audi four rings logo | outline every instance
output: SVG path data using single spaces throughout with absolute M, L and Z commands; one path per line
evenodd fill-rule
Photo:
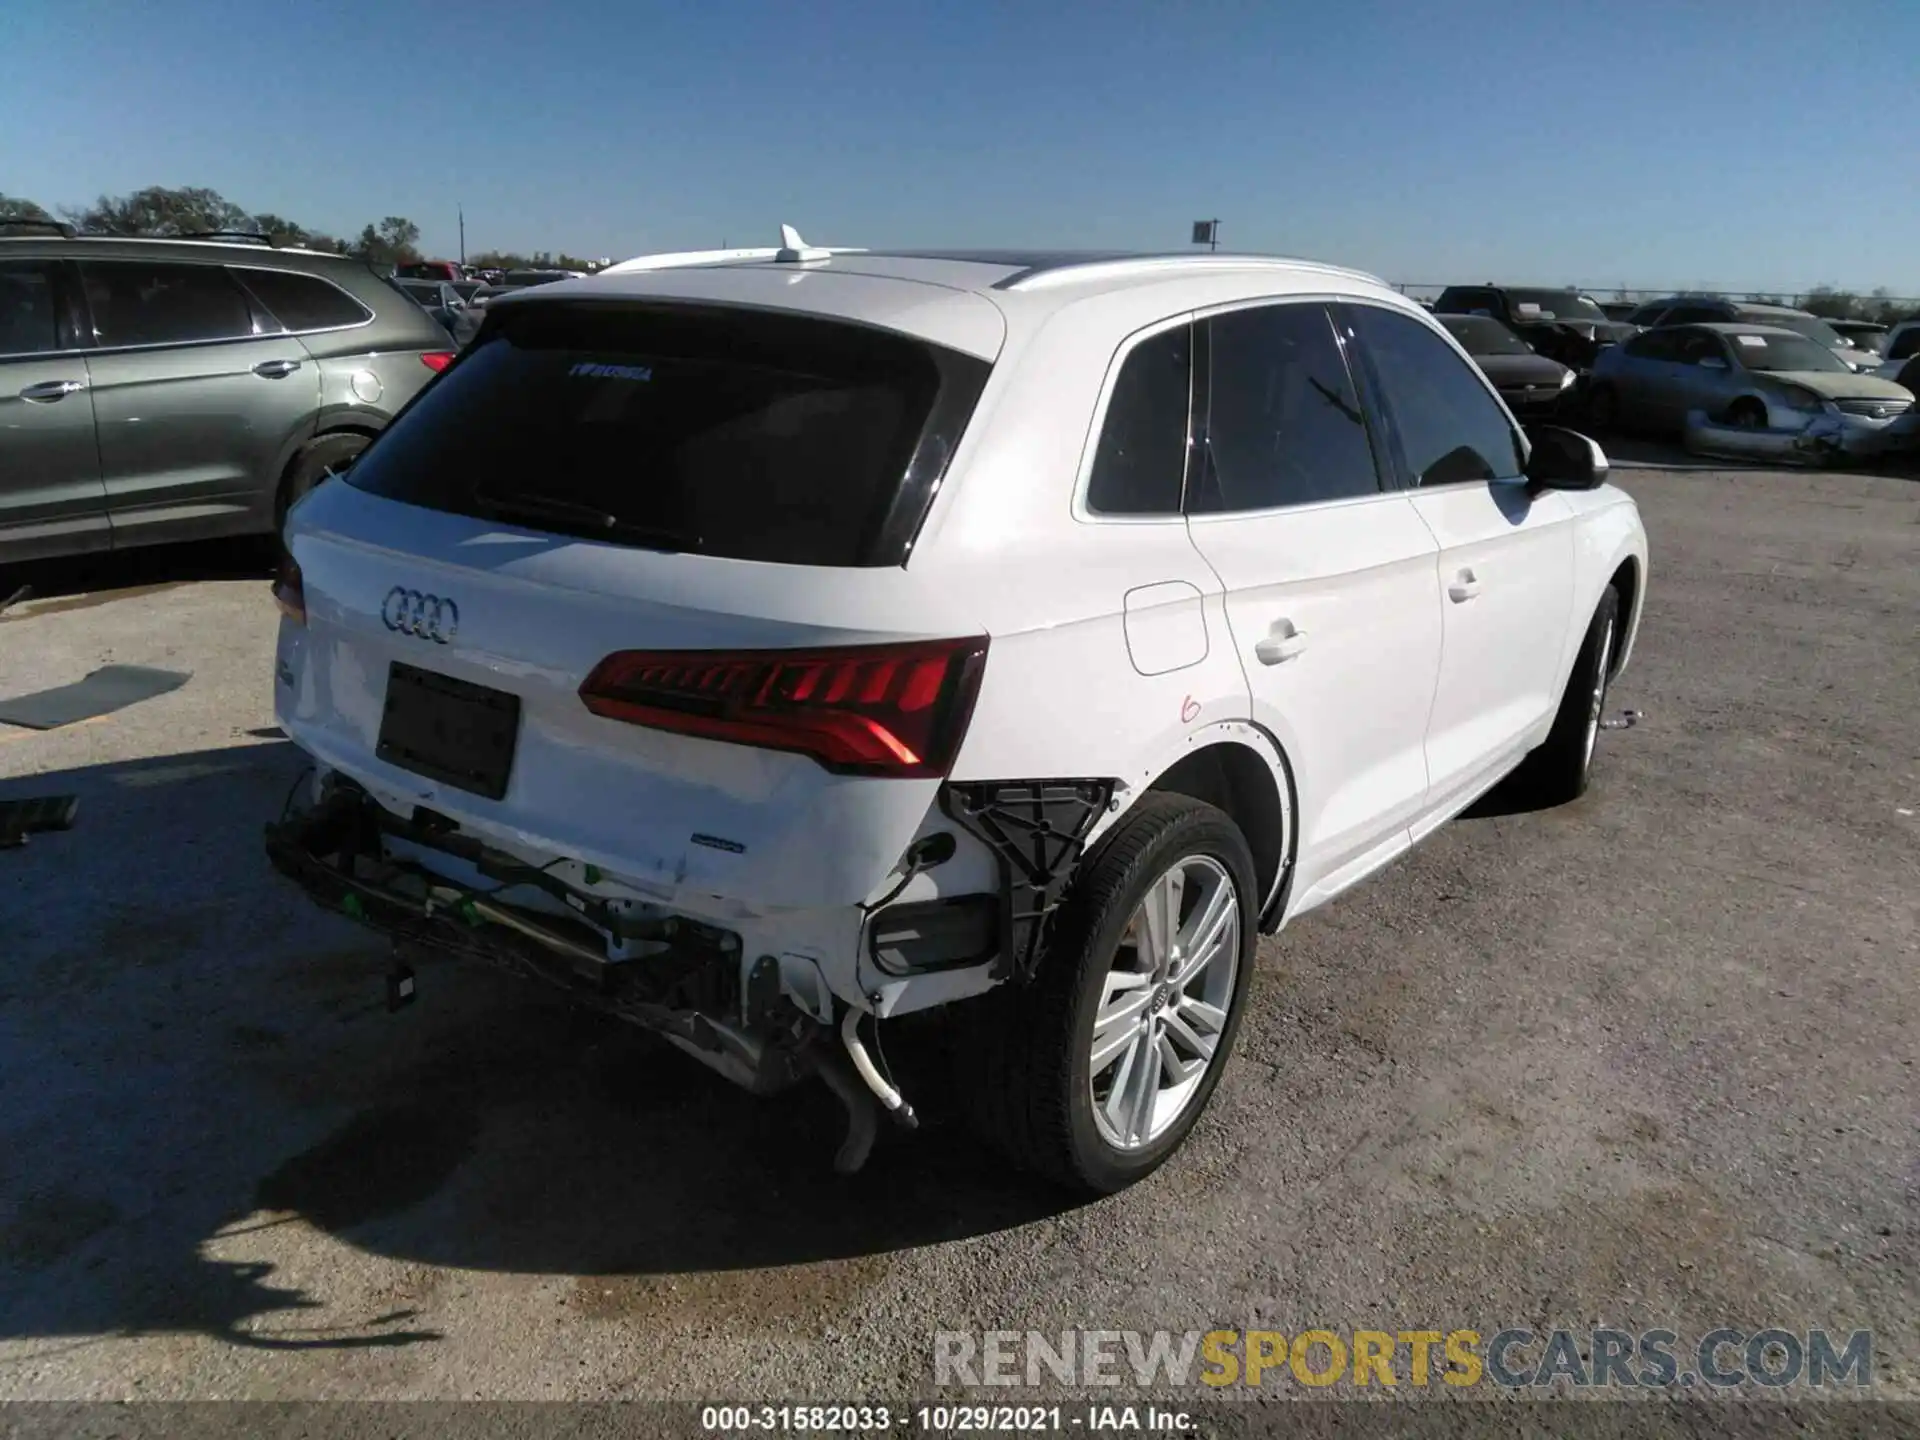
M 451 642 L 459 629 L 459 609 L 453 600 L 396 586 L 387 593 L 382 608 L 382 620 L 389 630 L 444 644 Z

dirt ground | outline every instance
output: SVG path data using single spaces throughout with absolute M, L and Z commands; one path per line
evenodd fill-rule
M 43 734 L 0 728 L 0 797 L 52 790 L 81 796 L 78 827 L 0 855 L 0 1398 L 863 1398 L 929 1394 L 933 1330 L 1546 1327 L 1871 1329 L 1877 1395 L 1920 1398 L 1920 1077 L 1920 481 L 1723 469 L 1679 462 L 1616 472 L 1642 504 L 1653 549 L 1650 598 L 1635 660 L 1611 702 L 1646 712 L 1636 729 L 1604 734 L 1593 793 L 1547 814 L 1483 805 L 1365 886 L 1265 943 L 1236 1056 L 1189 1148 L 1151 1180 L 1111 1201 L 1073 1208 L 950 1133 L 890 1144 L 851 1181 L 828 1168 L 839 1122 L 824 1090 L 756 1102 L 650 1039 L 494 976 L 446 965 L 422 973 L 420 1005 L 386 1015 L 379 943 L 316 910 L 268 870 L 259 842 L 301 763 L 271 726 L 271 606 L 248 553 L 198 550 L 86 570 L 40 573 L 44 597 L 0 615 L 0 695 L 66 682 L 109 660 L 193 670 L 185 688 L 102 720 Z

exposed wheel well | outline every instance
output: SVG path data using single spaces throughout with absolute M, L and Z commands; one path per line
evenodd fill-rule
M 1632 558 L 1625 559 L 1612 576 L 1610 583 L 1618 591 L 1621 629 L 1625 633 L 1630 633 L 1637 614 L 1636 608 L 1640 581 L 1637 562 Z M 1614 648 L 1613 671 L 1617 672 L 1626 648 L 1623 642 Z
M 1233 819 L 1245 837 L 1253 856 L 1260 892 L 1255 905 L 1263 905 L 1289 854 L 1288 804 L 1280 791 L 1268 760 L 1251 747 L 1228 741 L 1210 745 L 1189 754 L 1161 775 L 1148 790 L 1178 793 L 1217 807 Z

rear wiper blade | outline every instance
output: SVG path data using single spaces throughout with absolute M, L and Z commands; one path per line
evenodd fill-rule
M 477 491 L 474 498 L 489 514 L 498 518 L 538 521 L 557 521 L 590 533 L 634 542 L 657 550 L 675 552 L 690 548 L 686 537 L 664 529 L 636 525 L 596 506 L 528 493 L 519 493 L 501 496 Z

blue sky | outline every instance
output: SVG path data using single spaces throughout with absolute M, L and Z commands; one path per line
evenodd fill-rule
M 1617 0 L 1172 4 L 696 3 L 253 3 L 0 0 L 0 191 L 60 207 L 152 184 L 213 186 L 241 205 L 339 233 L 394 212 L 417 220 L 430 253 L 456 252 L 456 204 L 465 204 L 468 245 L 622 257 L 650 250 L 773 242 L 784 219 L 819 244 L 1179 247 L 1193 219 L 1220 216 L 1225 244 L 1354 263 L 1402 282 L 1465 280 L 1794 290 L 1822 283 L 1920 296 L 1920 191 L 1908 115 L 1920 59 L 1917 0 Z

